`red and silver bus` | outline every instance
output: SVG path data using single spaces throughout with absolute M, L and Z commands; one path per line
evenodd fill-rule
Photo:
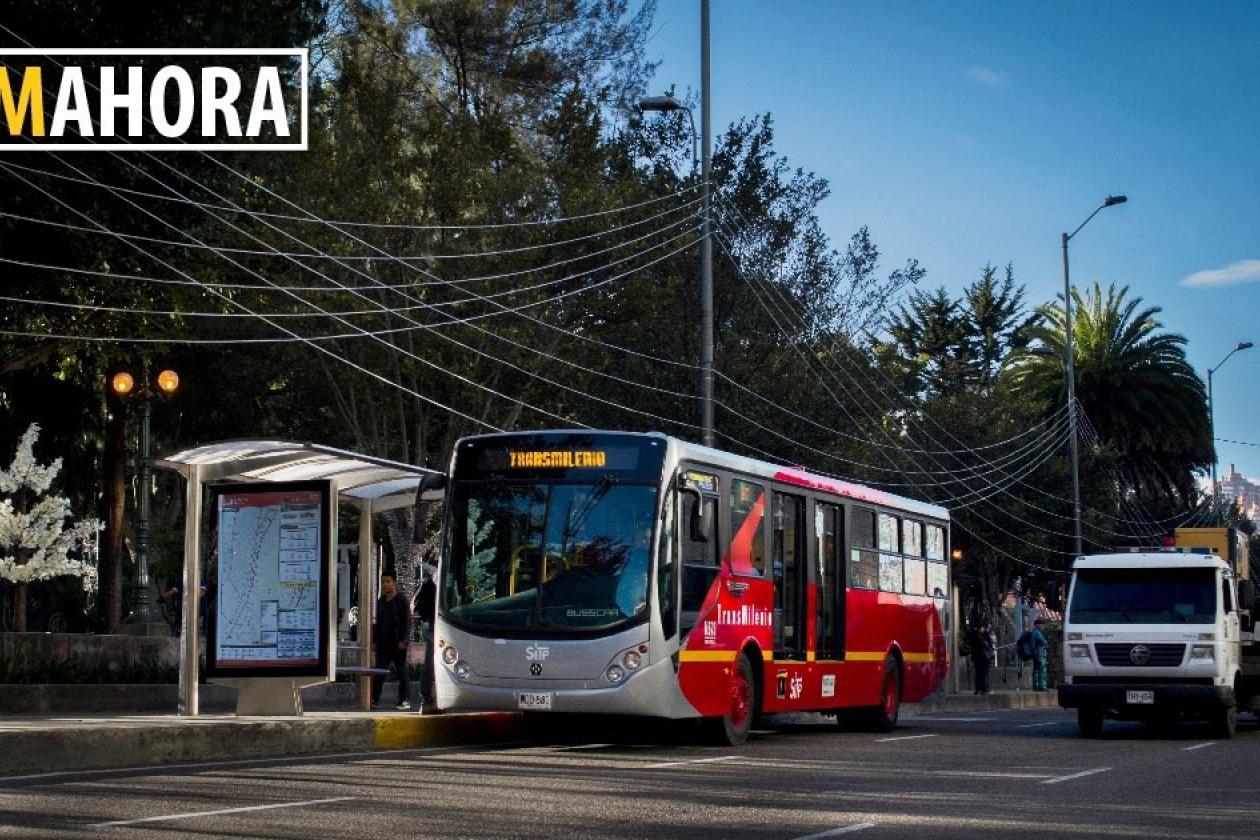
M 485 435 L 459 440 L 450 465 L 435 633 L 437 704 L 441 709 L 624 714 L 706 719 L 718 741 L 741 743 L 755 717 L 764 712 L 862 710 L 879 729 L 895 727 L 901 702 L 917 702 L 936 688 L 948 670 L 949 513 L 940 507 L 804 471 L 684 442 L 664 435 L 573 430 Z

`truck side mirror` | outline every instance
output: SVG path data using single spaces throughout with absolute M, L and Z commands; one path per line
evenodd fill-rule
M 1238 592 L 1239 598 L 1239 608 L 1243 611 L 1253 611 L 1255 604 L 1255 587 L 1252 579 L 1240 580 Z

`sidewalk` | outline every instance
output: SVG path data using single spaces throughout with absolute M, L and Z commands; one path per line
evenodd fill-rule
M 517 713 L 452 713 L 424 717 L 413 712 L 309 712 L 301 717 L 238 717 L 234 715 L 206 715 L 182 718 L 172 714 L 67 716 L 63 715 L 0 716 L 0 780 L 6 775 L 147 766 L 175 763 L 257 759 L 505 741 L 521 736 L 523 718 Z M 984 695 L 944 695 L 903 707 L 903 716 L 998 709 L 1057 707 L 1056 692 L 1009 691 Z

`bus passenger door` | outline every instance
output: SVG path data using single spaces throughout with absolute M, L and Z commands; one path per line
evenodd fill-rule
M 704 516 L 697 515 L 697 493 L 679 493 L 679 507 L 680 555 L 682 563 L 680 610 L 680 631 L 683 639 L 696 624 L 700 609 L 719 572 L 720 564 L 720 548 L 717 536 L 717 498 L 703 494 Z M 696 533 L 696 527 L 706 528 L 705 533 Z M 718 486 L 714 477 L 714 487 Z
M 776 492 L 774 496 L 772 564 L 775 588 L 775 659 L 805 659 L 804 647 L 806 638 L 805 625 L 804 597 L 807 568 L 804 547 L 804 526 L 805 498 Z
M 818 501 L 815 506 L 816 555 L 817 569 L 816 614 L 817 618 L 816 655 L 819 660 L 844 660 L 845 597 L 845 580 L 843 527 L 844 520 L 842 507 Z

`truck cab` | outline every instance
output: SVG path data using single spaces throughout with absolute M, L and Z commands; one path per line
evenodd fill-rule
M 1058 692 L 1061 707 L 1077 709 L 1080 732 L 1087 737 L 1099 737 L 1106 718 L 1146 721 L 1167 726 L 1184 717 L 1210 720 L 1217 737 L 1232 737 L 1241 701 L 1250 708 L 1255 698 L 1244 696 L 1243 629 L 1252 630 L 1240 609 L 1235 578 L 1228 564 L 1215 554 L 1164 551 L 1086 556 L 1075 561 L 1063 633 L 1064 678 Z

